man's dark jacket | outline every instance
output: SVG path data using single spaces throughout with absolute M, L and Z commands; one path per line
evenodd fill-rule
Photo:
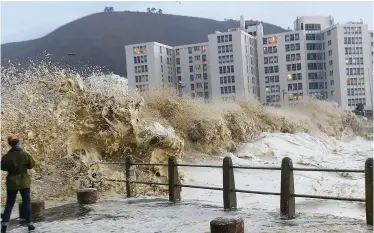
M 31 155 L 24 151 L 20 148 L 12 148 L 9 152 L 2 157 L 1 162 L 1 170 L 8 172 L 6 182 L 8 190 L 16 190 L 30 188 L 31 182 L 30 174 L 29 176 L 27 169 L 31 169 L 35 166 L 35 162 Z

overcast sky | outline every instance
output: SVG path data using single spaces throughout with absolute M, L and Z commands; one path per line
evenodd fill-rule
M 222 20 L 226 18 L 238 19 L 242 14 L 247 20 L 253 19 L 275 24 L 284 28 L 288 27 L 292 28 L 294 19 L 298 16 L 311 16 L 315 15 L 326 16 L 330 15 L 334 17 L 336 22 L 358 21 L 361 19 L 368 24 L 371 30 L 373 27 L 373 2 L 360 2 L 356 1 L 348 2 L 240 2 L 180 2 L 175 1 L 171 2 L 90 2 L 1 2 L 1 43 L 4 43 L 34 39 L 41 37 L 49 33 L 55 29 L 69 22 L 90 14 L 103 11 L 106 6 L 113 6 L 115 11 L 122 11 L 126 10 L 135 11 L 146 11 L 147 7 L 161 8 L 165 13 L 190 16 L 194 16 Z

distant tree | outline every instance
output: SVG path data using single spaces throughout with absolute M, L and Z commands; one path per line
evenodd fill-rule
M 151 10 L 152 13 L 156 13 L 156 8 L 153 7 Z
M 158 9 L 158 14 L 162 14 L 163 12 L 163 10 L 162 9 Z
M 104 12 L 113 12 L 114 10 L 114 8 L 112 7 L 105 7 Z
M 147 13 L 151 13 L 151 8 L 148 7 L 147 9 Z

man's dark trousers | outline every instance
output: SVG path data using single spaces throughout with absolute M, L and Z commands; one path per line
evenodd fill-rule
M 32 222 L 31 205 L 30 192 L 30 188 L 25 188 L 27 189 L 13 190 L 7 190 L 7 199 L 5 209 L 3 214 L 2 223 L 3 226 L 7 226 L 10 220 L 12 210 L 14 206 L 16 199 L 18 191 L 22 194 L 21 195 L 23 203 L 24 213 L 26 218 L 26 222 L 29 224 L 33 223 Z

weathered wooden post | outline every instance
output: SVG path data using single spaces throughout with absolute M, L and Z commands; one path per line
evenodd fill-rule
M 134 181 L 133 180 L 134 175 L 130 174 L 133 172 L 132 169 L 133 159 L 131 155 L 127 155 L 126 158 L 126 165 L 125 163 L 126 169 L 126 190 L 127 196 L 128 198 L 133 197 L 136 195 L 135 191 L 135 184 L 130 182 Z
M 223 196 L 224 208 L 225 210 L 229 210 L 236 209 L 237 207 L 237 202 L 236 195 L 235 188 L 235 182 L 234 175 L 232 160 L 230 157 L 225 157 L 223 161 Z
M 31 204 L 32 220 L 38 220 L 43 218 L 44 217 L 45 209 L 45 202 L 42 200 L 33 200 L 32 199 Z M 25 219 L 25 215 L 24 210 L 23 203 L 19 203 L 19 218 L 21 219 Z
M 168 168 L 169 188 L 169 201 L 174 202 L 174 203 L 181 200 L 181 187 L 177 185 L 180 185 L 180 183 L 178 175 L 178 171 L 177 160 L 175 156 L 171 156 L 173 157 L 169 157 L 168 162 Z
M 92 204 L 97 202 L 98 197 L 98 193 L 96 188 L 81 188 L 76 191 L 77 196 L 77 200 L 79 204 Z
M 366 212 L 366 220 L 368 225 L 373 225 L 373 158 L 368 158 L 365 163 L 365 192 Z
M 293 166 L 292 161 L 289 157 L 285 157 L 282 161 L 281 170 L 281 183 L 280 204 L 280 211 L 281 217 L 284 217 L 288 219 L 291 219 L 295 217 L 295 206 L 294 187 Z
M 230 218 L 218 217 L 211 221 L 210 224 L 211 233 L 244 233 L 244 223 L 243 219 L 239 218 Z

